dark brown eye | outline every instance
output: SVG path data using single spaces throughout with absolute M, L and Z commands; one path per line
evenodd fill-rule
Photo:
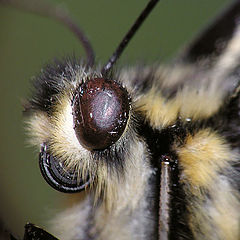
M 73 101 L 73 118 L 76 135 L 80 143 L 85 147 L 89 149 L 104 149 L 117 141 L 123 133 L 127 123 L 129 116 L 130 103 L 127 91 L 120 85 L 114 81 L 101 78 L 95 78 L 87 81 L 79 87 L 75 94 Z

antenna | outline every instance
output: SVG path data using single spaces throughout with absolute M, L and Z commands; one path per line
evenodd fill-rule
M 85 51 L 87 61 L 86 61 L 88 66 L 93 66 L 95 61 L 95 54 L 90 42 L 83 31 L 73 20 L 65 9 L 59 6 L 54 6 L 45 2 L 46 1 L 40 0 L 42 1 L 34 0 L 0 0 L 0 3 L 13 6 L 13 7 L 22 9 L 26 11 L 36 13 L 43 16 L 49 17 L 58 21 L 64 24 L 69 30 L 75 34 L 81 43 Z
M 136 32 L 142 24 L 146 18 L 151 12 L 154 8 L 159 0 L 150 0 L 150 1 L 145 8 L 141 13 L 134 23 L 130 29 L 124 37 L 113 54 L 103 68 L 102 67 L 102 72 L 103 74 L 107 74 L 110 69 L 111 69 L 113 65 L 121 55 L 123 51 Z

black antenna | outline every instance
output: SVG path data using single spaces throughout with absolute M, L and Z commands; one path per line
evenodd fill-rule
M 101 73 L 105 74 L 111 69 L 113 65 L 120 56 L 125 48 L 136 32 L 142 24 L 146 18 L 151 12 L 159 0 L 150 0 L 150 1 L 145 8 L 141 13 L 135 22 L 127 33 L 122 40 L 118 46 L 116 50 L 106 64 L 102 69 Z
M 39 14 L 40 15 L 49 17 L 54 19 L 64 24 L 69 30 L 75 34 L 80 41 L 85 51 L 87 60 L 87 65 L 91 67 L 92 66 L 94 65 L 95 58 L 95 54 L 90 42 L 86 36 L 83 31 L 73 20 L 65 9 L 59 6 L 54 6 L 46 3 L 45 1 L 41 0 L 42 1 L 36 0 L 0 0 L 0 3 L 10 5 L 14 7 L 23 9 L 23 10 Z

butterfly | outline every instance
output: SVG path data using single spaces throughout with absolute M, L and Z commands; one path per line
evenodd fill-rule
M 65 192 L 86 191 L 86 196 L 81 202 L 55 218 L 51 233 L 60 239 L 224 239 L 239 239 L 239 233 L 239 113 L 239 35 L 238 17 L 240 13 L 240 4 L 236 0 L 194 41 L 178 56 L 174 62 L 166 66 L 157 64 L 112 69 L 115 54 L 106 65 L 100 66 L 93 64 L 93 54 L 87 50 L 87 61 L 75 57 L 56 61 L 45 67 L 35 81 L 33 97 L 24 105 L 28 117 L 27 123 L 33 144 L 40 148 L 39 162 L 42 175 L 49 184 L 56 189 Z M 29 224 L 26 229 L 31 229 L 30 233 L 44 231 Z M 151 0 L 147 6 L 157 2 Z

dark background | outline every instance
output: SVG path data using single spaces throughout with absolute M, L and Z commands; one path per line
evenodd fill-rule
M 38 150 L 28 146 L 23 123 L 21 100 L 30 94 L 30 79 L 40 71 L 41 67 L 55 57 L 62 57 L 73 53 L 77 56 L 84 54 L 78 41 L 71 32 L 53 20 L 0 5 L 0 144 L 0 216 L 16 235 L 21 236 L 24 223 L 28 221 L 35 223 L 41 226 L 46 226 L 48 219 L 66 205 L 67 196 L 54 190 L 47 185 L 41 176 L 38 167 Z M 228 0 L 183 0 L 179 1 L 169 0 L 162 0 L 129 45 L 117 65 L 132 65 L 138 62 L 152 63 L 156 61 L 168 61 L 202 29 L 226 4 Z M 91 41 L 96 52 L 97 62 L 105 63 L 123 36 L 147 2 L 147 0 L 87 0 L 70 0 L 62 1 L 54 1 L 67 7 L 81 27 L 85 30 Z

